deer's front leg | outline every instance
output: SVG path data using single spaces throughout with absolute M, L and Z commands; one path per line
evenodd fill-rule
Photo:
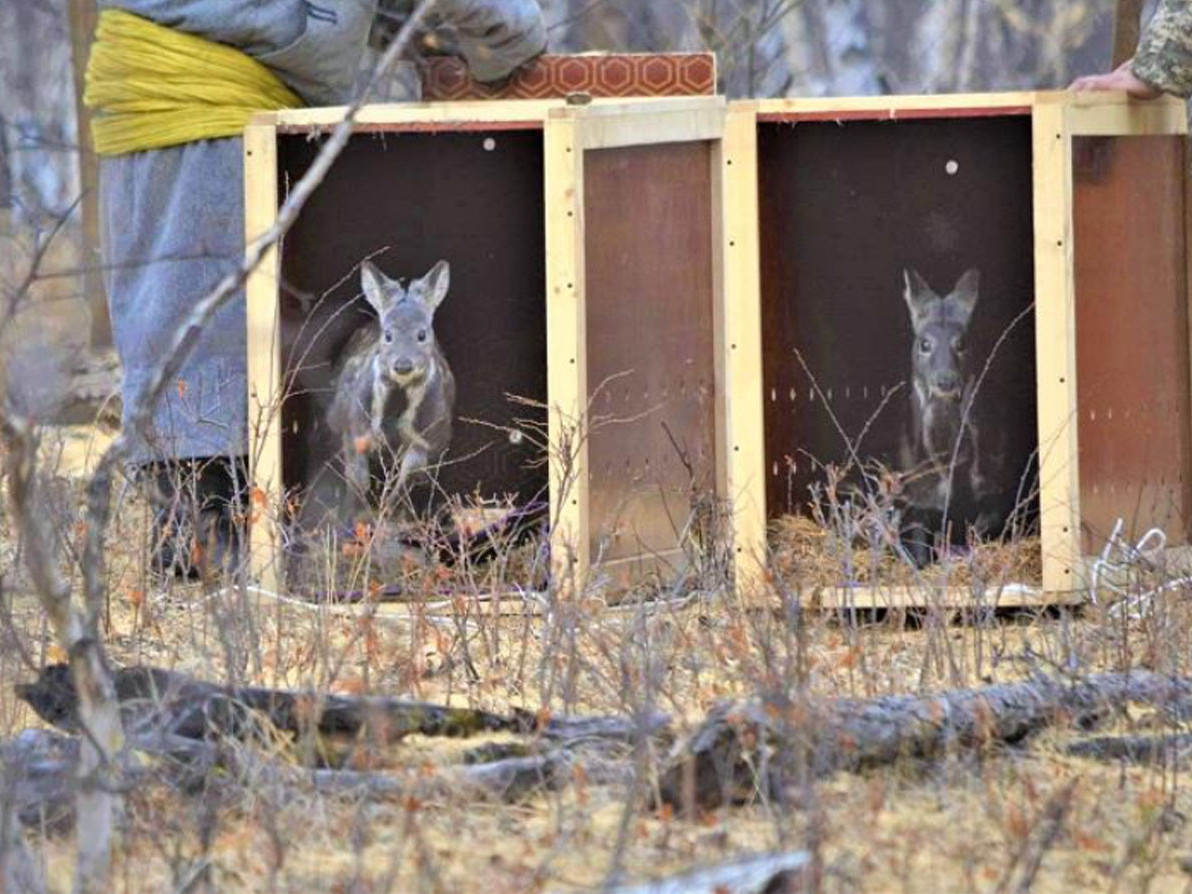
M 385 515 L 400 519 L 403 514 L 402 510 L 409 508 L 407 488 L 411 477 L 425 468 L 429 457 L 421 446 L 411 445 L 402 454 L 395 471 L 387 477 L 382 497 L 383 511 Z
M 395 495 L 404 496 L 411 476 L 425 469 L 428 459 L 426 451 L 420 446 L 411 445 L 406 451 L 401 460 L 394 489 Z
M 975 425 L 970 424 L 968 428 L 969 444 L 971 452 L 971 459 L 969 467 L 969 484 L 974 498 L 980 500 L 984 497 L 988 488 L 988 481 L 984 472 L 984 466 L 977 429 Z
M 343 521 L 349 525 L 355 524 L 362 509 L 368 505 L 370 482 L 367 451 L 361 449 L 362 445 L 357 438 L 345 437 L 343 447 L 345 487 L 343 505 Z

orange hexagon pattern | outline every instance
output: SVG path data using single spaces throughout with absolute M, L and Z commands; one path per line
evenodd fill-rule
M 480 99 L 530 99 L 559 98 L 574 93 L 586 93 L 594 97 L 672 96 L 713 95 L 716 91 L 716 63 L 713 53 L 544 55 L 517 72 L 505 83 L 495 86 L 481 84 L 471 79 L 462 60 L 452 57 L 433 57 L 427 60 L 422 73 L 422 98 L 426 101 Z

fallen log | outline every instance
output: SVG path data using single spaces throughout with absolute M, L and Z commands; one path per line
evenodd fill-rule
M 128 738 L 122 758 L 121 790 L 156 783 L 184 793 L 208 792 L 214 787 L 223 790 L 277 788 L 284 791 L 308 789 L 320 794 L 355 796 L 381 800 L 410 799 L 519 802 L 541 791 L 560 789 L 581 777 L 591 784 L 627 783 L 633 771 L 631 762 L 587 746 L 575 751 L 558 749 L 539 755 L 509 758 L 480 763 L 439 766 L 429 773 L 420 766 L 416 772 L 369 772 L 335 769 L 309 769 L 262 756 L 249 749 L 228 749 L 217 743 L 157 732 Z M 5 781 L 4 802 L 25 825 L 70 828 L 78 780 L 79 738 L 41 730 L 27 730 L 11 742 L 0 743 L 0 777 Z
M 201 739 L 213 734 L 241 737 L 256 728 L 254 714 L 267 719 L 274 728 L 293 734 L 314 730 L 324 735 L 369 736 L 373 741 L 392 742 L 414 733 L 432 736 L 465 737 L 492 731 L 533 732 L 538 724 L 533 713 L 518 711 L 506 716 L 469 708 L 458 708 L 385 697 L 362 697 L 281 690 L 249 686 L 222 686 L 161 668 L 139 666 L 116 669 L 113 678 L 127 728 L 134 730 L 161 730 L 184 738 Z M 15 685 L 15 692 L 45 721 L 68 732 L 77 732 L 77 698 L 68 665 L 57 664 L 44 667 L 34 683 Z
M 1104 717 L 1113 707 L 1135 702 L 1157 706 L 1179 719 L 1192 713 L 1192 681 L 1137 671 L 1094 675 L 1075 683 L 1042 678 L 1026 682 L 946 692 L 931 696 L 892 696 L 868 700 L 792 700 L 787 704 L 756 702 L 724 705 L 714 709 L 696 731 L 672 751 L 659 783 L 661 802 L 687 809 L 697 805 L 704 808 L 780 795 L 785 785 L 803 774 L 820 776 L 841 770 L 858 770 L 910 758 L 932 758 L 954 748 L 972 749 L 995 743 L 1016 743 L 1041 728 L 1060 723 L 1084 724 Z
M 580 775 L 587 783 L 596 785 L 627 784 L 633 776 L 633 766 L 630 761 L 613 759 L 589 752 L 554 751 L 543 755 L 510 758 L 479 764 L 452 765 L 441 767 L 412 781 L 408 778 L 384 773 L 335 770 L 300 771 L 295 781 L 308 780 L 315 790 L 323 794 L 363 794 L 372 798 L 386 799 L 414 797 L 420 800 L 449 800 L 519 802 L 541 792 L 559 790 L 575 782 Z
M 611 716 L 539 718 L 535 713 L 515 708 L 509 715 L 386 697 L 299 692 L 251 686 L 222 686 L 169 670 L 148 666 L 117 668 L 113 676 L 126 727 L 135 732 L 159 731 L 198 740 L 216 734 L 243 738 L 259 727 L 258 718 L 264 718 L 276 729 L 296 735 L 313 729 L 322 735 L 354 738 L 361 735 L 378 744 L 390 743 L 415 733 L 430 736 L 465 737 L 500 731 L 539 735 L 561 746 L 597 740 L 631 743 L 641 735 L 666 737 L 669 733 L 670 717 L 656 713 L 642 719 Z M 44 666 L 35 682 L 13 686 L 17 696 L 28 703 L 43 720 L 67 732 L 77 732 L 77 698 L 67 664 Z
M 78 765 L 80 754 L 80 738 L 41 729 L 27 729 L 12 740 L 0 743 L 0 771 L 4 777 L 3 802 L 5 807 L 11 808 L 23 823 L 41 828 L 68 830 L 73 824 L 73 814 L 78 787 Z M 204 787 L 211 771 L 224 763 L 216 744 L 159 733 L 129 736 L 120 758 L 120 790 L 127 791 L 148 781 L 158 781 L 186 791 Z
M 1192 753 L 1192 734 L 1102 736 L 1083 739 L 1066 744 L 1064 752 L 1071 756 L 1107 761 L 1123 761 L 1140 764 L 1163 763 L 1186 760 Z
M 732 862 L 689 872 L 655 881 L 632 885 L 595 888 L 601 894 L 792 894 L 813 888 L 805 879 L 811 864 L 810 856 L 805 852 L 792 852 L 742 858 Z

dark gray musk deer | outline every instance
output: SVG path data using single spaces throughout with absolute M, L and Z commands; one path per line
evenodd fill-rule
M 449 264 L 439 260 L 426 275 L 403 286 L 400 281 L 388 278 L 368 261 L 361 266 L 362 292 L 378 316 L 351 335 L 337 366 L 333 398 L 326 417 L 331 431 L 339 437 L 345 482 L 342 521 L 355 522 L 379 483 L 381 508 L 392 509 L 405 497 L 412 476 L 428 472 L 441 458 L 450 443 L 456 391 L 453 374 L 434 334 L 434 316 L 449 289 Z
M 964 517 L 984 500 L 988 489 L 981 467 L 978 425 L 973 410 L 977 377 L 967 344 L 969 328 L 978 299 L 979 271 L 970 268 L 962 275 L 951 292 L 941 298 L 915 270 L 904 271 L 904 296 L 913 329 L 911 356 L 912 371 L 909 404 L 900 444 L 900 460 L 905 504 L 901 538 L 918 566 L 929 562 L 934 538 L 948 525 L 959 524 L 961 533 L 970 526 L 983 535 L 990 520 L 984 516 L 975 519 Z

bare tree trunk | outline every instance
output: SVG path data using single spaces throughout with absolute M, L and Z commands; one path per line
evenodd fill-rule
M 72 607 L 70 583 L 59 570 L 56 534 L 48 523 L 48 513 L 37 495 L 35 462 L 37 442 L 30 421 L 11 414 L 0 418 L 0 438 L 7 449 L 7 474 L 9 498 L 25 553 L 25 560 L 40 601 L 54 629 L 57 640 L 70 657 L 71 674 L 78 699 L 78 722 L 85 734 L 78 767 L 76 891 L 85 894 L 108 892 L 112 841 L 124 805 L 118 789 L 118 758 L 123 745 L 123 730 L 113 681 L 104 656 L 96 611 L 81 613 Z
M 1112 64 L 1114 68 L 1133 58 L 1139 41 L 1143 0 L 1116 0 L 1114 19 L 1112 55 Z
M 29 850 L 10 795 L 11 786 L 4 760 L 0 760 L 0 791 L 5 799 L 0 809 L 0 894 L 40 894 L 45 891 L 45 880 L 39 864 Z
M 69 9 L 78 152 L 78 162 L 81 193 L 82 244 L 81 248 L 83 293 L 90 311 L 90 345 L 93 349 L 110 346 L 113 341 L 102 276 L 99 271 L 100 233 L 98 183 L 99 165 L 90 136 L 90 116 L 83 102 L 84 75 L 96 24 L 95 0 L 69 0 Z

